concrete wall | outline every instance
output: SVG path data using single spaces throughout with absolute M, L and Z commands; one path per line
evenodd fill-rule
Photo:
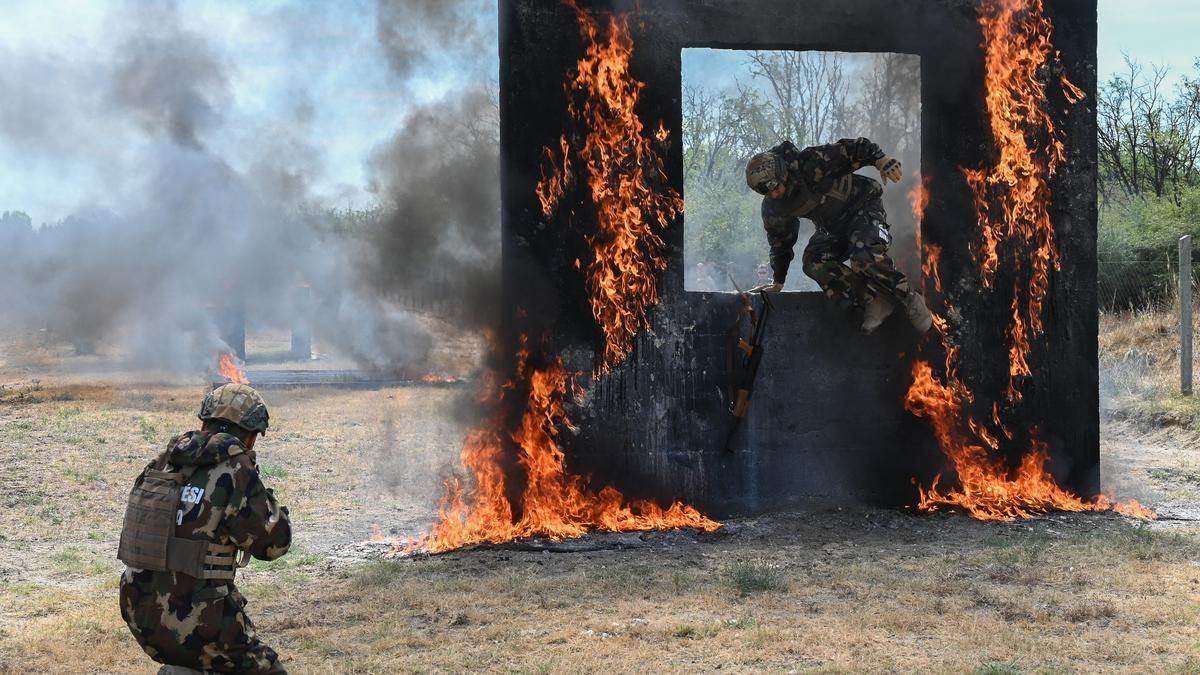
M 590 386 L 585 401 L 571 411 L 580 431 L 564 439 L 571 467 L 633 495 L 685 499 L 718 515 L 758 512 L 790 506 L 867 501 L 888 504 L 913 503 L 912 477 L 927 482 L 941 467 L 941 456 L 927 424 L 902 410 L 914 355 L 938 359 L 936 345 L 921 344 L 899 316 L 871 337 L 858 335 L 856 317 L 841 313 L 817 293 L 784 294 L 777 300 L 752 410 L 731 456 L 721 451 L 729 419 L 719 392 L 726 382 L 726 333 L 737 311 L 733 296 L 683 291 L 682 223 L 666 231 L 671 265 L 659 280 L 663 301 L 653 312 L 653 329 L 640 337 L 633 355 L 615 372 Z M 959 168 L 984 165 L 989 135 L 983 101 L 981 36 L 973 0 L 761 0 L 753 4 L 707 0 L 668 2 L 656 0 L 635 11 L 633 74 L 646 83 L 639 113 L 650 126 L 663 119 L 674 140 L 681 137 L 681 49 L 685 47 L 772 48 L 914 53 L 922 56 L 922 173 L 930 179 L 931 200 L 923 226 L 923 240 L 943 247 L 943 275 L 952 303 L 968 308 L 954 333 L 965 354 L 975 354 L 961 372 L 988 408 L 1007 383 L 1006 340 L 1008 301 L 1001 295 L 993 305 L 966 302 L 977 295 L 978 274 L 966 251 L 978 234 L 970 194 Z M 508 332 L 544 336 L 575 370 L 590 371 L 601 339 L 590 314 L 581 273 L 574 269 L 590 216 L 574 191 L 551 220 L 543 217 L 534 194 L 543 146 L 553 146 L 567 126 L 563 80 L 583 49 L 572 9 L 548 0 L 500 0 L 505 303 L 511 308 Z M 1059 115 L 1068 132 L 1068 161 L 1055 178 L 1052 213 L 1062 252 L 1062 271 L 1054 277 L 1047 305 L 1048 332 L 1031 358 L 1035 373 L 1025 404 L 1015 412 L 1021 426 L 1039 425 L 1050 445 L 1055 475 L 1065 487 L 1089 496 L 1099 489 L 1095 259 L 1095 87 L 1096 3 L 1092 0 L 1052 0 L 1046 4 L 1068 75 L 1090 98 Z M 682 149 L 675 141 L 664 156 L 670 184 L 682 191 Z M 579 2 L 600 12 L 633 10 L 632 2 Z

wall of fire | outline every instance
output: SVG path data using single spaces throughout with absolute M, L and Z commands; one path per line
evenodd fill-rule
M 859 336 L 856 321 L 814 293 L 782 294 L 776 303 L 751 412 L 731 454 L 722 451 L 730 419 L 721 392 L 727 377 L 727 333 L 739 307 L 731 294 L 685 292 L 683 285 L 683 222 L 666 227 L 668 266 L 658 282 L 662 300 L 651 312 L 652 330 L 641 333 L 629 358 L 613 372 L 590 383 L 569 413 L 577 429 L 562 438 L 570 468 L 634 497 L 680 498 L 715 515 L 745 514 L 786 507 L 863 501 L 896 505 L 915 501 L 914 479 L 926 485 L 945 464 L 928 422 L 905 411 L 903 401 L 917 354 L 936 362 L 941 345 L 919 340 L 899 317 L 871 336 Z M 945 298 L 931 297 L 935 311 L 946 301 L 960 308 L 952 338 L 965 355 L 958 376 L 970 384 L 979 406 L 1000 400 L 1008 381 L 1007 342 L 1002 330 L 1010 309 L 1002 294 L 990 303 L 959 302 L 978 294 L 979 274 L 971 250 L 978 237 L 977 215 L 961 168 L 984 166 L 992 153 L 984 96 L 983 57 L 977 0 L 817 0 L 580 2 L 602 18 L 609 12 L 629 13 L 634 49 L 631 74 L 645 83 L 637 113 L 649 128 L 662 122 L 670 136 L 662 147 L 669 186 L 682 193 L 681 49 L 694 47 L 918 53 L 922 66 L 922 167 L 931 198 L 922 225 L 922 242 L 941 247 Z M 603 340 L 592 317 L 577 259 L 586 259 L 591 213 L 570 191 L 555 214 L 544 216 L 535 193 L 546 147 L 558 145 L 560 134 L 582 134 L 567 122 L 564 83 L 584 49 L 574 9 L 550 0 L 500 0 L 504 262 L 507 340 L 523 333 L 553 342 L 570 369 L 590 373 Z M 1096 1 L 1046 0 L 1064 72 L 1088 97 L 1075 107 L 1051 101 L 1052 113 L 1066 140 L 1066 159 L 1053 177 L 1050 212 L 1061 253 L 1061 269 L 1053 275 L 1046 303 L 1046 330 L 1031 354 L 1025 400 L 1012 414 L 1049 445 L 1050 470 L 1061 486 L 1086 497 L 1099 492 L 1097 361 L 1095 131 Z

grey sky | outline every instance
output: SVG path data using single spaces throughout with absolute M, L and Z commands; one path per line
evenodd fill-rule
M 228 93 L 219 110 L 225 119 L 206 141 L 233 165 L 258 161 L 240 149 L 261 146 L 250 139 L 304 137 L 320 152 L 312 191 L 332 206 L 363 206 L 371 203 L 366 166 L 371 151 L 396 129 L 411 104 L 434 99 L 456 84 L 454 64 L 430 70 L 403 89 L 394 81 L 375 36 L 375 3 L 370 0 L 260 0 L 206 0 L 177 3 L 186 25 L 218 46 L 229 71 Z M 143 145 L 152 142 L 124 117 L 107 113 L 103 78 L 119 55 L 120 16 L 147 3 L 110 0 L 2 0 L 4 21 L 0 21 L 0 84 L 8 101 L 31 102 L 26 109 L 11 105 L 7 116 L 0 109 L 0 210 L 24 210 L 38 223 L 53 222 L 86 205 L 106 206 L 121 198 L 122 174 L 138 161 Z M 1123 67 L 1123 51 L 1147 63 L 1169 66 L 1174 76 L 1187 72 L 1200 50 L 1194 35 L 1200 24 L 1200 3 L 1190 0 L 1099 0 L 1100 26 L 1099 71 L 1102 80 Z M 64 100 L 44 92 L 74 92 Z

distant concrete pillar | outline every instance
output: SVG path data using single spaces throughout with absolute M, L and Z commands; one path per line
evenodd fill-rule
M 1192 308 L 1192 242 L 1189 234 L 1179 238 L 1179 294 L 1180 320 L 1179 326 L 1180 348 L 1181 390 L 1184 395 L 1191 395 L 1193 387 L 1193 354 L 1192 343 L 1193 337 Z
M 312 356 L 311 321 L 311 288 L 307 286 L 302 286 L 294 289 L 292 307 L 291 358 L 299 360 L 310 360 Z
M 93 355 L 97 352 L 95 341 L 88 337 L 76 336 L 70 339 L 76 356 L 88 356 Z

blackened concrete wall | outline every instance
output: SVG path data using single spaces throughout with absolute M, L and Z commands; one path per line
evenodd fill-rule
M 659 280 L 663 300 L 626 364 L 588 388 L 588 396 L 571 413 L 580 430 L 564 439 L 571 466 L 636 497 L 681 498 L 719 515 L 752 513 L 791 506 L 859 501 L 902 505 L 914 501 L 913 477 L 927 484 L 943 463 L 927 422 L 904 412 L 902 401 L 916 354 L 939 362 L 936 345 L 919 342 L 899 316 L 871 337 L 858 335 L 856 317 L 843 314 L 817 293 L 785 293 L 777 299 L 758 386 L 734 455 L 721 452 L 729 419 L 720 393 L 726 378 L 726 332 L 737 310 L 735 297 L 683 291 L 683 223 L 667 229 L 669 267 Z M 635 51 L 631 71 L 646 83 L 639 112 L 650 127 L 663 119 L 674 140 L 681 137 L 681 49 L 689 47 L 793 49 L 915 53 L 922 57 L 922 172 L 930 181 L 931 200 L 923 225 L 923 241 L 943 247 L 942 272 L 950 302 L 965 309 L 954 333 L 966 356 L 961 374 L 988 409 L 1007 384 L 1007 296 L 980 305 L 977 271 L 967 250 L 978 235 L 971 198 L 960 168 L 985 166 L 991 142 L 983 99 L 983 56 L 976 0 L 762 0 L 751 4 L 730 1 L 579 2 L 595 12 L 631 12 Z M 582 191 L 571 192 L 553 218 L 542 216 L 535 194 L 543 146 L 554 146 L 568 125 L 563 81 L 581 54 L 582 44 L 573 10 L 552 0 L 500 0 L 504 258 L 508 332 L 543 336 L 565 354 L 572 369 L 591 371 L 600 338 L 590 314 L 582 275 L 572 263 L 584 254 L 589 214 Z M 1051 105 L 1067 133 L 1068 161 L 1054 177 L 1052 214 L 1063 260 L 1047 299 L 1047 331 L 1031 358 L 1035 373 L 1024 404 L 1015 411 L 1017 426 L 1037 427 L 1050 445 L 1054 475 L 1065 487 L 1087 496 L 1099 487 L 1097 363 L 1095 144 L 1096 1 L 1047 0 L 1066 74 L 1089 95 L 1078 107 L 1054 100 Z M 664 154 L 670 184 L 682 193 L 682 147 L 673 141 Z M 998 286 L 1012 283 L 1001 270 Z

